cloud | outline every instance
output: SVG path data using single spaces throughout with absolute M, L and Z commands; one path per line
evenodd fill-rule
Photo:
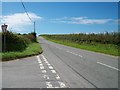
M 87 17 L 62 17 L 64 18 L 52 19 L 52 22 L 62 23 L 73 24 L 104 24 L 109 22 L 113 20 L 111 19 L 90 19 Z
M 120 23 L 120 19 L 115 19 L 117 20 L 113 20 L 115 21 L 113 22 Z
M 23 27 L 32 25 L 32 23 L 28 17 L 27 17 L 26 13 L 17 13 L 9 15 L 3 16 L 2 15 L 1 24 L 5 23 L 9 25 L 9 28 L 11 28 L 11 27 L 15 29 L 13 30 L 19 31 L 21 31 L 21 27 L 22 29 Z M 39 20 L 43 19 L 43 18 L 39 16 L 34 13 L 28 12 L 30 13 L 28 13 L 32 20 L 34 21 L 39 19 Z M 1 18 L 1 17 L 0 16 L 0 18 Z M 17 29 L 18 30 L 16 30 L 16 29 Z

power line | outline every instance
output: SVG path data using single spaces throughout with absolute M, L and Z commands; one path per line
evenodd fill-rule
M 26 14 L 32 23 L 34 23 L 34 33 L 35 31 L 35 21 L 32 20 L 27 11 L 23 2 L 22 1 L 22 0 L 21 1 L 21 2 Z
M 32 23 L 33 23 L 33 22 L 28 13 L 23 2 L 22 1 L 22 0 L 21 1 L 21 3 L 24 9 L 26 14 Z

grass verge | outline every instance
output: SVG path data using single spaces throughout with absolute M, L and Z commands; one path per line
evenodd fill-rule
M 33 43 L 29 45 L 24 51 L 18 52 L 9 52 L 1 53 L 2 55 L 2 61 L 9 61 L 9 60 L 21 58 L 35 55 L 41 54 L 43 52 L 41 46 L 40 48 L 40 44 L 38 43 Z
M 53 42 L 65 45 L 77 48 L 91 51 L 102 53 L 111 55 L 116 56 L 120 56 L 120 54 L 118 52 L 119 48 L 118 50 L 119 47 L 117 45 L 107 44 L 100 44 L 96 43 L 95 45 L 87 44 L 80 44 L 74 43 L 67 41 L 62 41 L 58 40 L 60 41 L 56 40 L 53 40 L 49 38 L 45 37 L 43 38 L 47 38 L 45 39 L 49 40 Z

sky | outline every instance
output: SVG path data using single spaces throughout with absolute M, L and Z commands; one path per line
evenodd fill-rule
M 33 24 L 34 20 L 36 23 L 36 31 L 38 35 L 41 34 L 60 34 L 79 33 L 102 33 L 107 31 L 108 32 L 113 32 L 118 30 L 118 22 L 117 24 L 118 18 L 118 3 L 116 2 L 24 2 L 24 4 L 27 10 L 29 15 L 32 20 L 32 23 L 30 20 L 27 16 L 21 3 L 19 2 L 3 2 L 2 5 L 2 16 L 0 24 L 6 23 L 9 27 L 8 26 L 8 30 L 19 33 L 29 33 L 34 31 Z

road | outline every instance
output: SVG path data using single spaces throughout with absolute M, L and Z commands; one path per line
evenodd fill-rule
M 48 41 L 41 37 L 39 39 L 42 46 L 44 52 L 40 55 L 27 58 L 24 58 L 20 60 L 19 59 L 7 62 L 3 62 L 2 65 L 2 87 L 5 88 L 118 88 L 118 72 L 120 71 L 118 68 L 118 57 L 93 52 L 79 49 L 62 45 L 58 44 Z

